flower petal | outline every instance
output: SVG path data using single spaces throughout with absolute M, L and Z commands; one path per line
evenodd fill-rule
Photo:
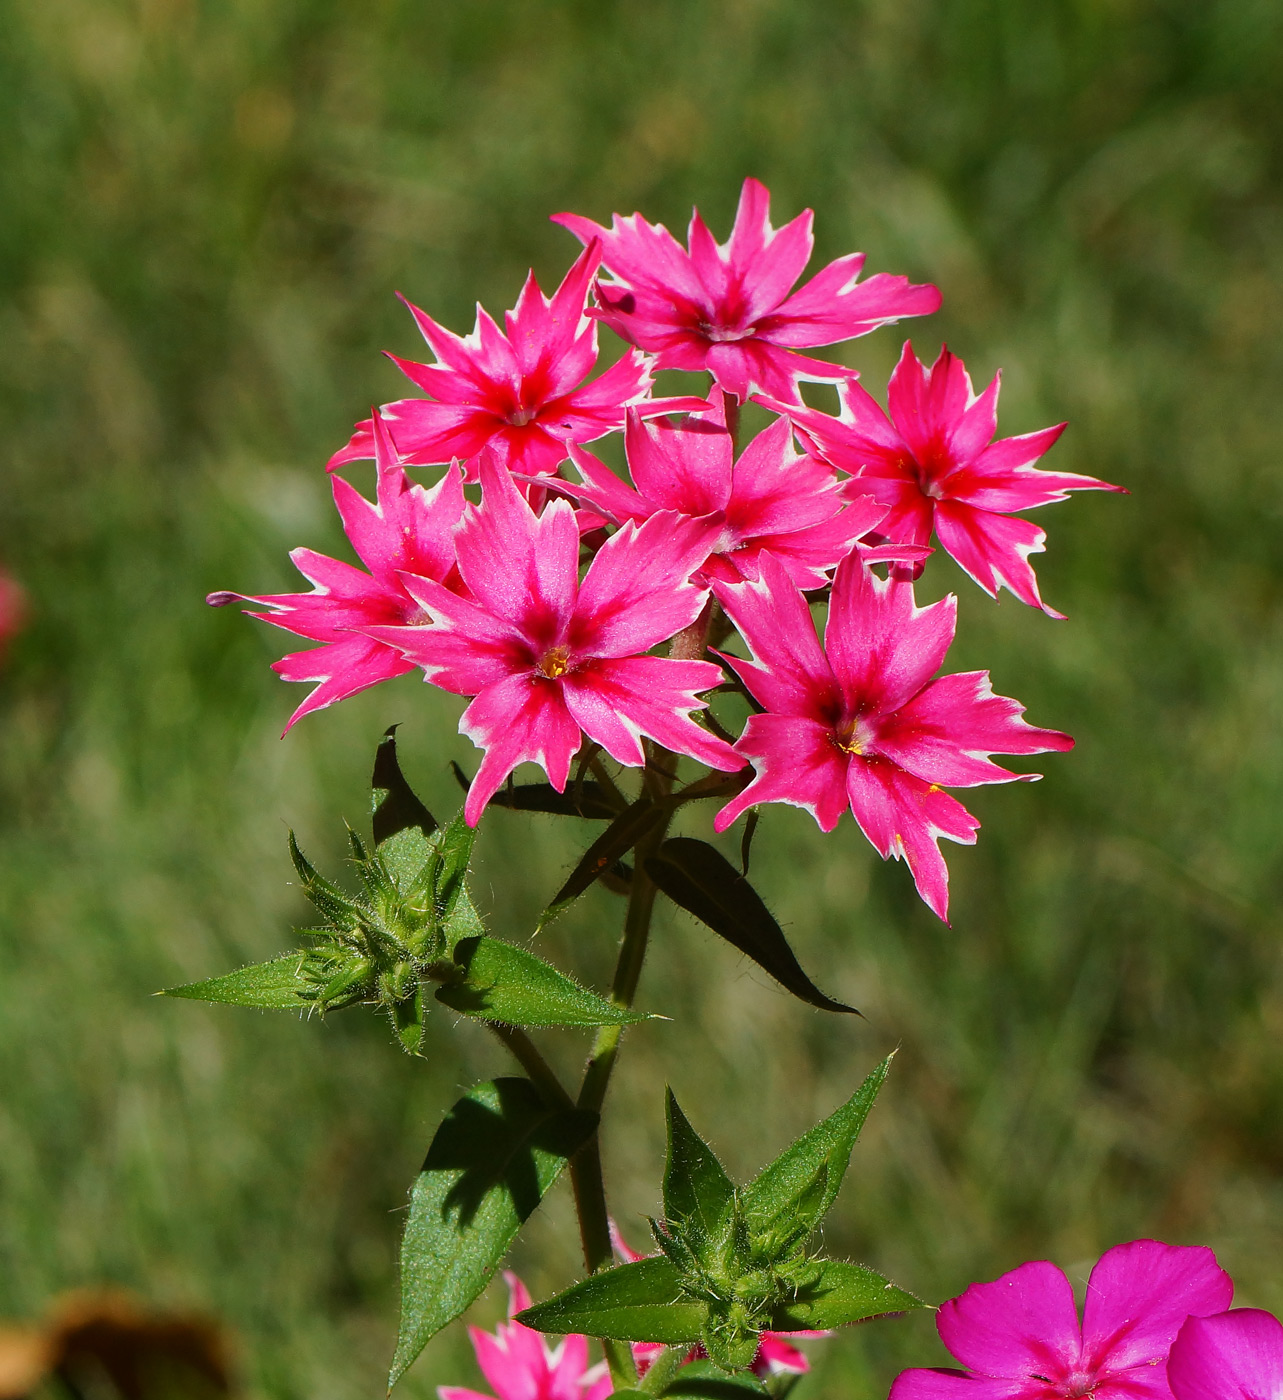
M 353 636 L 346 639 L 288 655 L 273 664 L 272 669 L 286 681 L 318 682 L 317 686 L 296 709 L 285 726 L 285 733 L 304 715 L 330 706 L 374 685 L 407 673 L 414 667 L 393 648 L 368 637 Z
M 465 821 L 475 828 L 489 799 L 522 761 L 539 763 L 558 792 L 564 790 L 572 757 L 581 743 L 580 729 L 567 710 L 559 683 L 528 674 L 510 675 L 481 691 L 464 712 L 458 729 L 485 753 L 465 802 Z
M 625 439 L 629 472 L 639 492 L 661 509 L 673 510 L 689 516 L 703 516 L 725 508 L 732 492 L 732 441 L 726 428 L 720 393 L 715 402 L 706 413 L 689 415 L 675 422 L 665 418 L 644 421 L 636 410 L 629 411 Z
M 602 660 L 566 676 L 562 681 L 567 709 L 586 734 L 602 746 L 616 761 L 631 766 L 643 766 L 645 759 L 639 736 L 647 735 L 674 753 L 688 754 L 711 767 L 728 772 L 745 766 L 730 745 L 689 718 L 692 710 L 705 708 L 698 695 L 721 682 L 721 669 L 709 662 L 675 660 L 661 657 L 637 656 L 628 658 Z
M 1063 1400 L 1064 1391 L 1029 1379 L 1000 1379 L 953 1370 L 916 1368 L 901 1372 L 893 1383 L 888 1400 Z
M 767 553 L 758 557 L 759 579 L 735 585 L 714 582 L 714 593 L 752 652 L 750 661 L 726 654 L 724 659 L 739 674 L 755 698 L 771 712 L 802 717 L 827 724 L 830 732 L 838 716 L 839 696 L 833 672 L 817 637 L 809 606 L 783 565 Z
M 1087 1287 L 1083 1324 L 1083 1360 L 1098 1370 L 1118 1370 L 1163 1359 L 1187 1316 L 1216 1314 L 1228 1308 L 1233 1296 L 1233 1280 L 1218 1266 L 1214 1253 L 1208 1248 L 1170 1246 L 1154 1240 L 1138 1240 L 1109 1249 L 1094 1267 Z
M 904 706 L 941 666 L 954 636 L 956 624 L 956 599 L 951 595 L 921 609 L 915 605 L 911 584 L 878 579 L 856 554 L 842 561 L 836 570 L 825 637 L 826 652 L 849 709 L 890 713 Z
M 1065 617 L 1042 601 L 1029 555 L 1044 551 L 1045 531 L 1033 523 L 1020 517 L 996 514 L 953 501 L 941 500 L 935 508 L 935 529 L 941 545 L 986 592 L 995 597 L 1000 587 L 1006 587 L 1024 603 L 1039 608 L 1058 621 Z
M 1074 741 L 1067 735 L 1029 725 L 1022 717 L 1025 709 L 1017 701 L 994 694 L 987 671 L 947 675 L 931 682 L 911 700 L 880 725 L 871 748 L 925 781 L 952 787 L 1013 781 L 1017 776 L 990 761 L 991 754 L 1025 754 L 1072 749 Z
M 942 1305 L 937 1316 L 937 1328 L 946 1347 L 961 1364 L 987 1376 L 1024 1381 L 1039 1376 L 1053 1380 L 1070 1374 L 1080 1361 L 1080 1332 L 1072 1286 L 1063 1272 L 1049 1261 L 1028 1262 L 990 1282 L 972 1284 L 962 1295 Z
M 1207 1317 L 1190 1317 L 1182 1326 L 1168 1357 L 1167 1376 L 1175 1400 L 1277 1400 L 1283 1393 L 1283 1325 L 1269 1313 L 1255 1309 L 1238 1309 Z
M 484 454 L 479 464 L 483 504 L 471 511 L 455 538 L 460 572 L 469 589 L 487 609 L 523 630 L 537 648 L 563 641 L 578 592 L 579 533 L 570 503 L 554 500 L 538 518 L 519 491 L 509 472 L 495 461 L 493 453 Z
M 688 581 L 707 557 L 716 531 L 702 522 L 661 511 L 639 527 L 629 521 L 601 546 L 584 578 L 567 636 L 573 651 L 600 657 L 622 657 L 645 651 L 672 636 L 696 619 L 707 593 Z
M 719 833 L 727 829 L 744 810 L 761 802 L 780 802 L 809 811 L 823 831 L 832 831 L 848 806 L 846 786 L 847 756 L 834 744 L 832 725 L 795 715 L 769 713 L 751 715 L 735 750 L 752 760 L 756 775 L 750 785 L 716 814 L 713 829 Z
M 973 844 L 980 824 L 954 797 L 910 774 L 885 758 L 852 756 L 847 773 L 847 788 L 851 809 L 863 833 L 884 858 L 906 859 L 921 897 L 939 918 L 947 922 L 948 894 L 948 869 L 937 842 L 943 837 L 965 845 Z

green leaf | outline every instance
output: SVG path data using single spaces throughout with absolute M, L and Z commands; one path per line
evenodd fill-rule
M 611 867 L 641 840 L 661 826 L 667 819 L 667 811 L 643 796 L 618 815 L 584 854 L 553 900 L 540 916 L 537 927 L 543 928 L 592 885 L 602 873 Z
M 663 893 L 753 960 L 795 996 L 812 1005 L 829 1011 L 859 1014 L 854 1008 L 833 1000 L 820 991 L 801 968 L 780 927 L 749 882 L 712 845 L 693 838 L 677 837 L 665 840 L 656 854 L 646 860 L 647 873 Z
M 316 989 L 302 974 L 303 953 L 292 953 L 265 963 L 246 967 L 225 975 L 165 990 L 161 995 L 266 1009 L 304 1009 L 314 1006 Z
M 555 1334 L 579 1333 L 618 1340 L 661 1342 L 669 1344 L 698 1342 L 706 1315 L 706 1308 L 683 1295 L 679 1274 L 667 1258 L 655 1257 L 624 1264 L 598 1273 L 549 1300 L 519 1313 L 516 1320 L 537 1330 Z
M 691 1243 L 716 1236 L 734 1200 L 734 1186 L 711 1149 L 693 1129 L 669 1088 L 666 1098 L 667 1133 L 667 1156 L 663 1187 L 664 1210 L 670 1230 L 682 1226 L 681 1234 Z
M 481 1294 L 520 1228 L 576 1150 L 590 1137 L 597 1124 L 597 1115 L 580 1110 L 549 1108 L 528 1080 L 507 1077 L 478 1085 L 454 1105 L 437 1131 L 414 1186 L 401 1251 L 401 1322 L 388 1385 L 393 1386 L 435 1333 L 459 1315 Z
M 763 1397 L 769 1394 L 766 1388 L 751 1371 L 728 1373 L 707 1360 L 697 1360 L 683 1366 L 658 1394 L 665 1397 L 688 1397 L 692 1400 L 745 1400 L 749 1396 Z
M 372 822 L 375 847 L 386 868 L 401 889 L 409 889 L 431 856 L 430 836 L 439 828 L 436 820 L 410 787 L 401 770 L 397 756 L 395 734 L 397 726 L 393 725 L 387 730 L 376 751 L 372 777 Z
M 305 893 L 316 909 L 338 929 L 349 931 L 355 929 L 361 922 L 361 910 L 344 892 L 320 875 L 302 853 L 292 830 L 287 834 L 291 858 Z
M 510 784 L 499 789 L 490 799 L 487 806 L 560 815 L 572 815 L 590 819 L 610 820 L 622 810 L 604 786 L 594 780 L 569 783 L 564 792 L 559 792 L 549 783 Z M 457 763 L 451 763 L 456 779 L 466 793 L 471 785 Z
M 530 952 L 506 942 L 486 936 L 465 938 L 453 949 L 454 960 L 464 974 L 464 980 L 444 984 L 436 993 L 437 1000 L 456 1010 L 484 1019 L 522 1026 L 594 1026 L 631 1024 L 648 1019 L 647 1015 L 619 1007 L 588 991 Z
M 864 1081 L 846 1104 L 800 1137 L 750 1183 L 741 1194 L 742 1207 L 753 1231 L 762 1231 L 785 1219 L 790 1211 L 798 1208 L 823 1168 L 824 1180 L 821 1198 L 815 1210 L 816 1220 L 830 1207 L 838 1194 L 856 1139 L 887 1076 L 893 1056 L 888 1056 Z
M 840 1261 L 826 1260 L 816 1264 L 814 1278 L 802 1285 L 788 1303 L 775 1309 L 771 1316 L 769 1329 L 778 1331 L 825 1330 L 888 1314 L 926 1307 L 922 1300 L 892 1284 L 882 1276 L 863 1266 Z

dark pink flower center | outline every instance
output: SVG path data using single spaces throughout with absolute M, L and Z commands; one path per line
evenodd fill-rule
M 756 333 L 756 327 L 751 325 L 747 327 L 729 327 L 702 321 L 699 326 L 700 332 L 710 341 L 714 343 L 727 343 L 736 342 L 753 337 Z

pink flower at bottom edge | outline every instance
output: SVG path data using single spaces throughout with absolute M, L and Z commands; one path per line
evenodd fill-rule
M 602 1400 L 613 1391 L 604 1363 L 588 1365 L 588 1338 L 579 1334 L 567 1335 L 556 1348 L 549 1347 L 542 1334 L 514 1320 L 516 1314 L 531 1305 L 531 1297 L 521 1280 L 512 1272 L 504 1272 L 509 1289 L 509 1321 L 498 1324 L 493 1334 L 472 1326 L 469 1330 L 478 1365 L 494 1393 L 494 1398 L 465 1387 L 438 1386 L 440 1400 L 542 1400 Z
M 888 1400 L 1142 1400 L 1173 1400 L 1164 1363 L 1186 1318 L 1221 1312 L 1232 1298 L 1233 1284 L 1208 1248 L 1171 1246 L 1152 1240 L 1138 1240 L 1109 1249 L 1091 1271 L 1080 1325 L 1071 1284 L 1063 1271 L 1047 1261 L 1028 1262 L 991 1282 L 975 1284 L 939 1309 L 936 1326 L 945 1345 L 966 1370 L 912 1369 L 899 1374 Z M 1217 1391 L 1217 1400 L 1227 1400 L 1230 1392 Z
M 1175 1400 L 1283 1400 L 1283 1325 L 1271 1313 L 1255 1309 L 1237 1309 L 1206 1317 L 1190 1316 L 1183 1325 L 1171 1349 L 1167 1364 L 1167 1379 Z

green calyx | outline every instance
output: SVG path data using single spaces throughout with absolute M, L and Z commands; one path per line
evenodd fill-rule
M 519 1321 L 548 1333 L 579 1332 L 621 1340 L 703 1345 L 711 1361 L 728 1373 L 745 1369 L 754 1361 L 763 1331 L 823 1330 L 924 1305 L 871 1269 L 811 1253 L 806 1246 L 841 1186 L 856 1138 L 889 1068 L 889 1060 L 878 1067 L 846 1104 L 795 1142 L 745 1186 L 734 1186 L 709 1146 L 696 1134 L 670 1092 L 668 1099 L 668 1155 L 663 1187 L 664 1221 L 651 1223 L 661 1254 L 600 1273 L 519 1315 Z
M 265 963 L 169 990 L 169 996 L 251 1007 L 325 1013 L 361 1004 L 386 1013 L 404 1050 L 422 1053 L 427 1013 L 433 1001 L 478 1019 L 518 1026 L 591 1027 L 630 1024 L 648 1018 L 590 992 L 524 948 L 487 936 L 466 887 L 474 834 L 460 814 L 442 828 L 410 788 L 398 765 L 393 730 L 388 731 L 377 750 L 373 776 L 373 849 L 349 829 L 352 857 L 361 889 L 350 894 L 321 875 L 302 853 L 291 831 L 288 848 L 303 889 L 321 916 L 321 925 L 300 931 L 308 946 Z

